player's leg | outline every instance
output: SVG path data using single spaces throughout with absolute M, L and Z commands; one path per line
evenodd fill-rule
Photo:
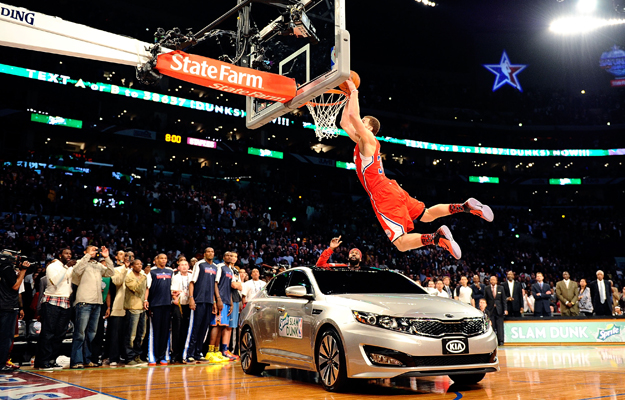
M 492 222 L 494 215 L 492 209 L 488 206 L 483 204 L 474 198 L 471 198 L 461 204 L 439 204 L 426 209 L 421 218 L 421 222 L 431 222 L 439 218 L 453 214 L 464 212 L 465 213 L 469 213 L 477 216 L 489 222 Z
M 406 251 L 419 248 L 425 246 L 436 245 L 445 249 L 456 259 L 460 259 L 462 254 L 460 247 L 453 237 L 448 227 L 443 225 L 435 233 L 429 234 L 422 234 L 416 233 L 404 234 L 396 238 L 393 243 L 399 251 Z

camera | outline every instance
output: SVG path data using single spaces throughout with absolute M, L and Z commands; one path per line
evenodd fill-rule
M 5 249 L 0 252 L 0 265 L 10 266 L 17 267 L 21 270 L 25 270 L 29 268 L 22 265 L 26 261 L 30 261 L 29 259 L 21 254 L 21 252 L 7 249 Z

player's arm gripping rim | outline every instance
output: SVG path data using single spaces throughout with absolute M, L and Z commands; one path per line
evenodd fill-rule
M 350 94 L 348 102 L 346 106 L 348 120 L 355 132 L 356 141 L 350 134 L 350 138 L 358 143 L 360 152 L 363 156 L 368 157 L 372 156 L 374 154 L 376 146 L 376 140 L 371 130 L 366 127 L 360 115 L 358 96 L 358 91 L 351 79 L 347 81 L 347 83 L 350 90 Z M 342 124 L 345 117 L 345 110 L 344 112 L 341 123 Z

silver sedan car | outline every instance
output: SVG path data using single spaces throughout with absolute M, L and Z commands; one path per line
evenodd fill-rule
M 487 317 L 477 309 L 454 300 L 431 296 L 413 281 L 403 275 L 389 271 L 368 269 L 355 271 L 346 269 L 325 270 L 317 268 L 299 267 L 284 272 L 272 279 L 263 290 L 248 302 L 240 317 L 241 363 L 244 373 L 259 375 L 268 364 L 275 364 L 318 372 L 323 386 L 327 391 L 341 391 L 352 378 L 364 379 L 450 375 L 457 384 L 476 384 L 488 373 L 498 371 L 497 339 Z

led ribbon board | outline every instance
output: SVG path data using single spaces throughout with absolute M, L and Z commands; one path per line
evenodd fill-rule
M 76 120 L 67 118 L 51 116 L 33 113 L 31 113 L 31 121 L 51 125 L 64 126 L 68 127 L 82 129 L 82 120 Z
M 7 65 L 0 63 L 0 73 L 64 85 L 71 85 L 78 88 L 89 89 L 93 91 L 118 95 L 197 110 L 201 111 L 212 112 L 235 117 L 245 117 L 245 111 L 240 109 L 177 97 L 102 83 L 91 83 L 81 79 L 75 80 L 68 76 Z M 591 157 L 625 155 L 625 148 L 609 149 L 571 149 L 559 150 L 537 149 L 518 149 L 481 147 L 441 144 L 388 137 L 377 137 L 380 141 L 403 145 L 408 147 L 434 151 L 457 153 L 531 157 L 547 157 L 551 156 L 568 157 Z M 304 121 L 302 126 L 307 129 L 315 129 L 315 125 Z M 340 128 L 338 132 L 340 136 L 348 137 L 347 133 Z
M 559 150 L 537 149 L 518 149 L 453 145 L 433 143 L 406 139 L 400 139 L 389 137 L 377 137 L 378 141 L 392 143 L 420 149 L 444 152 L 472 154 L 502 155 L 507 156 L 542 157 L 556 156 L 565 157 L 581 157 L 604 156 L 625 155 L 625 148 L 611 149 L 607 150 L 591 149 L 569 149 Z M 305 122 L 304 128 L 315 130 L 315 125 Z M 338 135 L 348 137 L 347 133 L 343 129 L 338 129 Z

